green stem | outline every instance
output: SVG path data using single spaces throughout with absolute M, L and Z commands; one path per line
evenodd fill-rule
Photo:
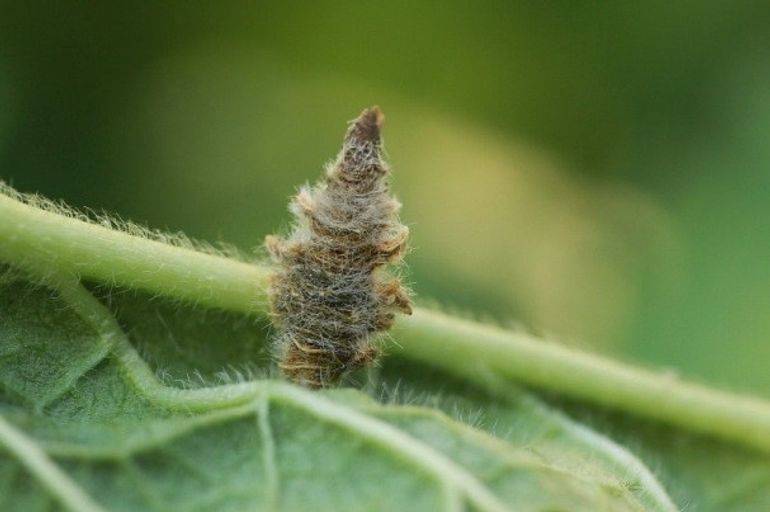
M 42 277 L 53 273 L 70 272 L 81 277 L 105 283 L 125 286 L 208 306 L 242 312 L 257 312 L 265 309 L 267 300 L 264 293 L 269 272 L 263 267 L 135 236 L 106 227 L 40 209 L 0 193 L 0 260 L 9 262 Z
M 679 380 L 670 374 L 655 373 L 517 333 L 418 308 L 412 317 L 401 319 L 394 333 L 398 345 L 392 352 L 440 366 L 452 372 L 481 383 L 491 377 L 503 376 L 529 386 L 646 417 L 685 429 L 726 439 L 770 452 L 770 403 L 761 399 L 738 395 Z M 169 297 L 233 311 L 256 313 L 268 310 L 265 290 L 269 274 L 267 268 L 138 237 L 36 208 L 0 194 L 0 259 L 42 276 L 63 271 L 94 280 L 143 290 Z
M 412 317 L 402 320 L 393 333 L 401 353 L 407 357 L 440 366 L 452 372 L 474 380 L 484 380 L 486 375 L 501 375 L 532 387 L 631 413 L 692 431 L 724 438 L 770 452 L 770 403 L 761 399 L 722 391 L 679 379 L 675 375 L 650 371 L 526 335 L 448 316 L 439 312 L 417 309 Z

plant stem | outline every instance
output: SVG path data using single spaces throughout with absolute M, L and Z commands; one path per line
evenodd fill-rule
M 645 370 L 525 335 L 423 309 L 417 309 L 412 317 L 402 319 L 393 333 L 398 346 L 391 351 L 438 366 L 477 382 L 500 376 L 537 388 L 649 418 L 692 431 L 715 436 L 770 452 L 770 403 L 761 399 L 738 395 L 679 380 L 675 376 Z M 138 289 L 172 298 L 237 312 L 256 313 L 267 311 L 266 289 L 269 272 L 268 268 L 146 239 L 36 208 L 0 194 L 0 259 L 25 269 L 40 277 L 55 273 L 67 272 L 89 279 Z
M 526 335 L 491 326 L 452 317 L 431 310 L 417 309 L 412 317 L 401 320 L 393 334 L 399 345 L 398 351 L 407 357 L 433 364 L 470 379 L 484 381 L 485 376 L 503 376 L 532 387 L 656 420 L 691 431 L 716 436 L 770 452 L 770 403 L 761 399 L 722 391 L 682 380 L 674 375 L 650 371 Z
M 259 266 L 135 236 L 103 226 L 40 209 L 0 193 L 0 259 L 18 266 L 41 278 L 56 273 L 68 272 L 98 282 L 124 286 L 207 306 L 242 312 L 257 312 L 265 309 L 267 300 L 264 292 L 268 277 L 268 270 Z

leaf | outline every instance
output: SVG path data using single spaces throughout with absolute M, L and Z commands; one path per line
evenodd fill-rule
M 106 301 L 119 313 L 115 316 L 75 281 L 57 283 L 56 288 L 40 287 L 7 272 L 0 287 L 0 336 L 3 427 L 0 436 L 5 449 L 0 466 L 0 485 L 3 510 L 47 510 L 59 503 L 74 509 L 109 510 L 233 510 L 255 509 L 298 510 L 462 510 L 467 504 L 478 510 L 660 510 L 632 475 L 615 476 L 613 464 L 591 453 L 590 447 L 574 446 L 575 466 L 569 467 L 550 440 L 540 439 L 541 449 L 534 450 L 522 439 L 511 443 L 455 420 L 433 408 L 381 404 L 352 389 L 315 393 L 275 381 L 242 380 L 232 371 L 227 378 L 217 372 L 227 358 L 216 360 L 217 348 L 253 365 L 264 359 L 261 340 L 264 331 L 247 318 L 212 311 L 188 310 L 145 296 L 114 294 Z M 115 317 L 145 353 L 170 383 L 186 385 L 174 388 L 161 383 L 129 343 Z M 519 431 L 541 429 L 544 419 L 533 412 L 518 417 Z M 48 472 L 35 463 L 27 447 L 34 447 Z M 637 461 L 635 470 L 651 478 Z M 213 385 L 229 378 L 235 382 Z
M 765 454 L 676 430 L 663 428 L 659 425 L 626 415 L 618 415 L 573 404 L 562 404 L 577 417 L 601 431 L 609 432 L 619 441 L 630 447 L 652 467 L 676 501 L 686 510 L 726 512 L 770 510 L 770 458 Z
M 655 476 L 681 510 L 704 512 L 770 511 L 770 458 L 765 454 L 658 424 L 629 414 L 612 413 L 604 409 L 550 395 L 543 400 L 523 391 L 511 392 L 510 386 L 498 383 L 491 387 L 503 390 L 503 394 L 473 387 L 438 369 L 431 369 L 400 358 L 388 361 L 382 371 L 385 380 L 399 379 L 407 389 L 423 389 L 424 397 L 413 397 L 406 400 L 430 403 L 451 415 L 466 420 L 470 418 L 475 426 L 516 445 L 523 446 L 536 453 L 545 453 L 551 464 L 571 470 L 582 466 L 587 452 L 591 459 L 603 459 L 602 467 L 616 478 L 631 474 L 630 469 L 641 461 L 653 470 Z M 628 480 L 628 486 L 643 493 L 656 490 L 656 481 L 642 481 L 652 473 L 634 472 L 636 480 Z M 577 418 L 585 423 L 579 423 L 569 417 Z M 437 402 L 430 397 L 442 397 Z

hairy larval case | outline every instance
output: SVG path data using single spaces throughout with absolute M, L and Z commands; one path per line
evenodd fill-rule
M 350 126 L 337 159 L 327 168 L 325 178 L 313 187 L 303 187 L 291 203 L 290 209 L 296 219 L 293 231 L 285 240 L 271 235 L 266 240 L 266 246 L 278 268 L 273 276 L 269 290 L 273 317 L 278 329 L 274 345 L 280 368 L 290 380 L 311 387 L 325 387 L 336 382 L 345 373 L 372 362 L 380 352 L 376 334 L 391 328 L 397 311 L 412 314 L 408 293 L 397 278 L 384 272 L 384 265 L 401 261 L 407 248 L 408 230 L 398 219 L 399 204 L 389 193 L 387 179 L 390 169 L 381 157 L 382 147 L 380 132 L 383 116 L 378 107 L 365 109 Z

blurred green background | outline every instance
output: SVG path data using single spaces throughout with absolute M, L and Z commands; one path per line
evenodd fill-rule
M 323 164 L 336 154 L 347 122 L 366 106 L 378 103 L 386 112 L 385 138 L 404 221 L 412 227 L 414 249 L 409 258 L 409 278 L 419 298 L 618 357 L 640 361 L 734 388 L 770 394 L 770 3 L 716 0 L 671 2 L 406 2 L 2 2 L 0 9 L 0 177 L 24 192 L 38 192 L 77 206 L 109 211 L 161 229 L 182 230 L 197 238 L 228 241 L 251 251 L 266 234 L 287 227 L 286 200 L 300 183 L 318 178 Z

